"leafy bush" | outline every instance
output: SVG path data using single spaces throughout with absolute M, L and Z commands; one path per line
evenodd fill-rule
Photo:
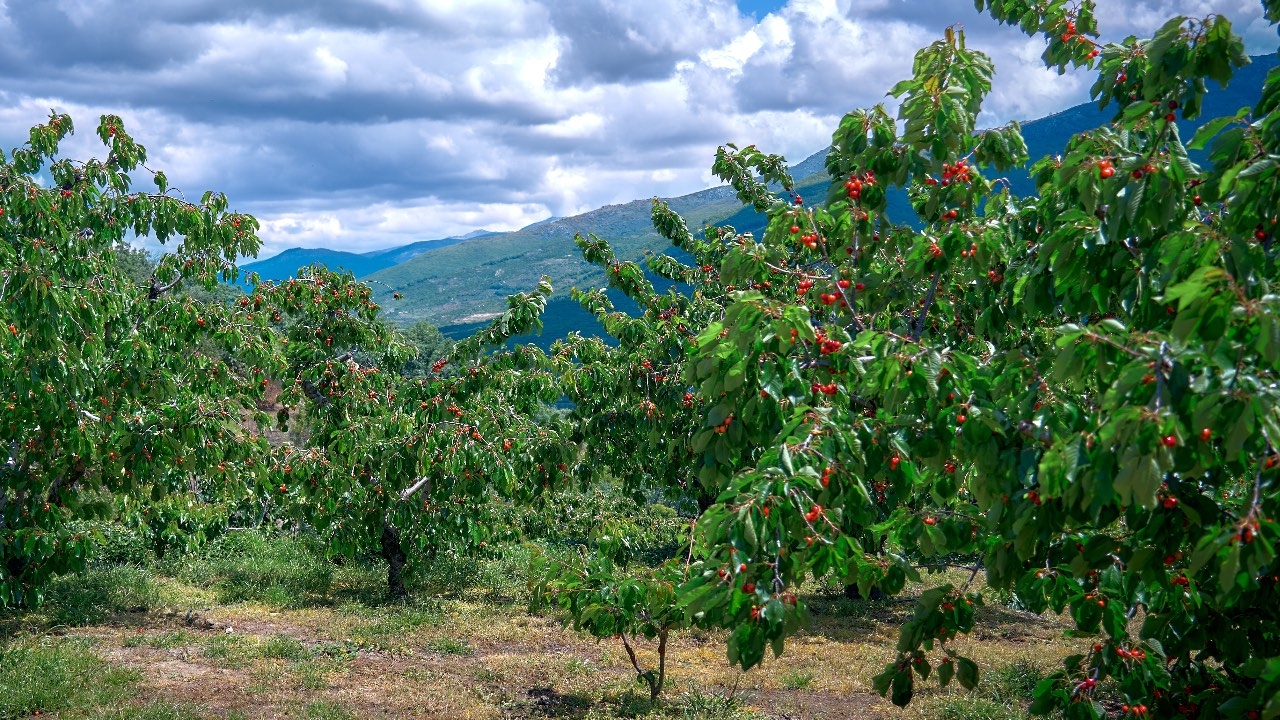
M 115 521 L 100 523 L 86 523 L 82 526 L 91 533 L 93 538 L 88 557 L 88 564 L 92 567 L 102 567 L 127 564 L 140 565 L 149 564 L 154 558 L 154 552 L 147 539 L 137 528 Z

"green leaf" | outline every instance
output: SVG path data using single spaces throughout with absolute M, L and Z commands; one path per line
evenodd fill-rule
M 906 707 L 910 702 L 913 696 L 914 690 L 914 678 L 910 670 L 909 669 L 896 672 L 893 676 L 891 702 L 898 707 Z
M 955 674 L 955 664 L 952 660 L 951 662 L 942 662 L 938 667 L 938 678 L 941 687 L 945 688 L 951 681 Z
M 967 658 L 957 657 L 955 660 L 957 664 L 957 679 L 964 689 L 972 690 L 976 688 L 979 680 L 979 672 L 978 667 L 975 662 Z
M 1186 145 L 1189 150 L 1203 150 L 1214 137 L 1230 124 L 1247 114 L 1249 108 L 1243 108 L 1234 116 L 1227 116 L 1214 119 L 1207 122 L 1196 131 L 1191 141 Z

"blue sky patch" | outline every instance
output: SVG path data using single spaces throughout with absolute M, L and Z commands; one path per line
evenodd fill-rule
M 742 13 L 746 15 L 753 15 L 757 20 L 762 19 L 771 12 L 774 12 L 786 6 L 788 0 L 738 0 L 737 4 Z

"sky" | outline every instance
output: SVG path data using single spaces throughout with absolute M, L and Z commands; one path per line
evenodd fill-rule
M 262 221 L 263 258 L 295 245 L 362 252 L 485 229 L 506 230 L 627 200 L 683 194 L 718 184 L 709 171 L 714 151 L 722 143 L 752 144 L 796 163 L 826 146 L 841 114 L 888 100 L 886 90 L 909 75 L 913 53 L 959 22 L 971 46 L 992 55 L 998 75 L 981 117 L 984 125 L 1041 117 L 1087 100 L 1088 76 L 1045 70 L 1038 59 L 1044 44 L 978 15 L 969 0 L 493 0 L 0 0 L 0 147 L 13 148 L 53 109 L 70 114 L 79 130 L 64 154 L 81 159 L 104 154 L 92 131 L 102 113 L 118 114 L 174 186 L 193 200 L 209 189 L 226 192 L 234 209 L 255 214 Z M 1149 34 L 1170 16 L 1221 13 L 1231 18 L 1253 54 L 1275 52 L 1278 35 L 1262 20 L 1259 0 L 1096 0 L 1104 41 Z

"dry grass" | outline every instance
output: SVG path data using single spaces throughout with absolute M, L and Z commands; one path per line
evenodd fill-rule
M 675 636 L 670 652 L 665 705 L 651 709 L 619 645 L 587 639 L 563 628 L 556 615 L 529 615 L 519 606 L 480 595 L 427 600 L 403 606 L 345 605 L 288 609 L 249 603 L 217 606 L 208 591 L 166 582 L 163 595 L 204 606 L 197 614 L 160 608 L 123 613 L 66 632 L 88 640 L 98 657 L 139 677 L 132 702 L 140 707 L 175 706 L 207 716 L 255 718 L 487 718 L 572 717 L 777 718 L 1020 717 L 1018 704 L 991 692 L 975 695 L 924 683 L 912 707 L 900 711 L 871 693 L 870 678 L 890 659 L 898 626 L 914 609 L 911 597 L 883 602 L 859 602 L 822 594 L 810 598 L 816 614 L 812 628 L 789 643 L 785 655 L 745 674 L 726 665 L 723 634 L 693 630 Z M 956 643 L 956 649 L 998 675 L 1052 668 L 1071 649 L 1055 622 L 997 607 L 986 608 L 984 629 Z M 973 714 L 985 702 L 1001 714 Z

